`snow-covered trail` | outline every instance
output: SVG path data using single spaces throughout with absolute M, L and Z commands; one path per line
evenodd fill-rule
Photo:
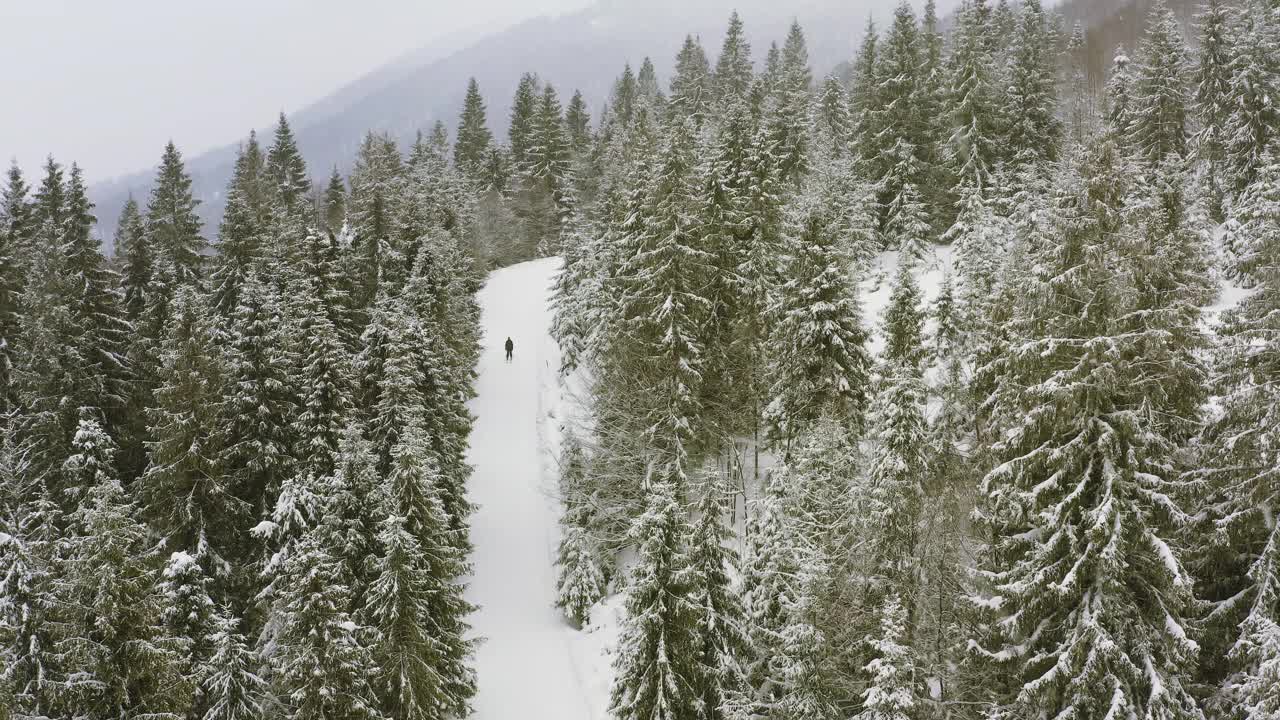
M 476 635 L 484 638 L 475 655 L 479 689 L 474 705 L 476 720 L 505 720 L 516 717 L 532 720 L 596 720 L 575 653 L 575 634 L 555 607 L 555 570 L 553 564 L 558 536 L 558 503 L 553 492 L 554 475 L 545 472 L 539 423 L 546 413 L 543 390 L 553 385 L 560 358 L 549 332 L 551 315 L 546 297 L 559 260 L 551 259 L 521 264 L 494 272 L 479 297 L 483 313 L 484 347 L 478 370 L 477 395 L 469 407 L 476 418 L 468 459 L 475 469 L 470 482 L 470 499 L 479 506 L 471 521 L 474 569 L 466 597 L 480 609 L 470 618 Z M 513 363 L 505 363 L 503 344 L 509 335 L 515 346 Z

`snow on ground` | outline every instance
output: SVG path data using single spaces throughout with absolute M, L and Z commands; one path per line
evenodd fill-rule
M 471 619 L 475 635 L 482 639 L 475 655 L 479 689 L 474 705 L 476 720 L 506 720 L 515 716 L 530 720 L 601 720 L 605 718 L 612 674 L 607 655 L 616 640 L 619 603 L 611 599 L 595 611 L 601 624 L 578 631 L 569 625 L 555 606 L 555 557 L 559 536 L 555 451 L 559 443 L 559 352 L 549 333 L 551 313 L 546 300 L 559 260 L 549 259 L 516 265 L 493 273 L 479 298 L 483 313 L 484 349 L 478 368 L 477 396 L 469 406 L 476 418 L 468 459 L 475 469 L 470 484 L 470 499 L 479 506 L 472 519 L 473 571 L 466 598 L 480 607 Z M 505 363 L 503 345 L 509 335 L 515 346 L 513 363 Z
M 483 354 L 478 367 L 477 396 L 469 406 L 477 418 L 468 458 L 474 467 L 469 496 L 479 507 L 472 519 L 473 573 L 466 597 L 480 607 L 472 618 L 475 635 L 483 640 L 476 653 L 479 691 L 474 703 L 476 720 L 503 720 L 517 716 L 529 720 L 606 720 L 613 659 L 623 612 L 623 595 L 615 593 L 593 608 L 591 625 L 579 631 L 568 624 L 555 606 L 556 548 L 559 540 L 558 455 L 565 428 L 580 426 L 585 392 L 579 377 L 559 378 L 560 351 L 548 333 L 552 316 L 547 297 L 560 261 L 554 258 L 521 264 L 494 272 L 480 296 L 485 334 Z M 878 254 L 859 286 L 864 321 L 872 333 L 871 350 L 877 354 L 883 344 L 880 324 L 898 261 L 896 251 Z M 952 262 L 951 247 L 935 247 L 917 277 L 925 303 L 930 307 Z M 1235 305 L 1248 291 L 1226 284 L 1211 314 Z M 503 344 L 509 335 L 515 343 L 514 362 L 504 362 Z

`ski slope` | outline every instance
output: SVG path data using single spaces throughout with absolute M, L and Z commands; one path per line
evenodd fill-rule
M 602 657 L 613 630 L 580 632 L 569 626 L 554 606 L 559 509 L 553 454 L 559 433 L 554 425 L 559 399 L 557 376 L 560 358 L 549 332 L 551 313 L 546 299 L 560 261 L 553 258 L 510 267 L 494 272 L 480 295 L 485 347 L 478 367 L 477 396 L 469 406 L 476 418 L 468 459 L 474 469 L 469 488 L 470 499 L 479 506 L 472 518 L 473 570 L 466 598 L 480 607 L 471 619 L 475 635 L 481 639 L 475 659 L 479 687 L 474 706 L 476 720 L 604 720 L 609 681 L 608 664 Z M 514 361 L 506 364 L 503 345 L 509 335 L 514 343 Z

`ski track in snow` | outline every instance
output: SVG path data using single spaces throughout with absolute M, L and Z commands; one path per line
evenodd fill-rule
M 468 458 L 474 469 L 469 488 L 470 499 L 479 506 L 471 521 L 473 571 L 466 598 L 480 607 L 471 618 L 474 635 L 481 640 L 474 659 L 479 681 L 473 716 L 476 720 L 506 720 L 517 716 L 529 720 L 600 720 L 609 681 L 601 676 L 601 646 L 590 635 L 573 629 L 554 606 L 559 507 L 555 492 L 555 461 L 547 459 L 559 430 L 543 431 L 543 424 L 555 415 L 559 395 L 556 379 L 560 358 L 549 332 L 551 314 L 547 300 L 559 260 L 554 258 L 521 264 L 493 272 L 478 298 L 482 309 L 483 349 L 478 368 L 477 396 L 468 406 L 476 417 Z M 514 343 L 514 360 L 506 364 L 503 344 L 509 335 Z

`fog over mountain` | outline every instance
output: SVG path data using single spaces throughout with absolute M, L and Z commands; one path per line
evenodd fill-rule
M 758 63 L 771 42 L 781 42 L 793 18 L 805 28 L 814 75 L 819 78 L 850 59 L 870 17 L 884 28 L 898 0 L 797 0 L 793 2 L 714 0 L 691 2 L 684 0 L 601 0 L 590 8 L 554 17 L 538 17 L 494 33 L 469 33 L 424 47 L 372 72 L 289 116 L 313 177 L 323 177 L 335 166 L 345 173 L 365 132 L 385 130 L 405 142 L 440 119 L 453 131 L 468 79 L 475 76 L 487 103 L 490 127 L 501 137 L 505 132 L 510 101 L 522 73 L 534 72 L 558 88 L 565 102 L 575 89 L 582 91 L 595 116 L 626 62 L 637 68 L 649 56 L 664 82 L 685 34 L 699 35 L 713 63 L 729 13 L 736 9 L 742 15 Z M 1060 5 L 1068 28 L 1077 20 L 1090 30 L 1090 68 L 1098 83 L 1117 42 L 1132 44 L 1149 3 L 1073 0 Z M 213 237 L 223 206 L 221 198 L 242 138 L 230 137 L 224 147 L 186 157 L 209 237 Z M 111 238 L 118 213 L 128 196 L 146 198 L 153 170 L 140 167 L 138 172 L 91 187 L 103 238 Z M 959 6 L 959 0 L 940 0 L 939 13 L 945 15 Z M 261 117 L 256 124 L 260 135 L 274 123 L 275 117 Z M 1173 2 L 1189 20 L 1193 0 Z M 157 158 L 164 138 L 156 138 Z M 913 0 L 918 11 L 924 0 Z M 183 138 L 173 138 L 182 149 Z
M 370 130 L 390 132 L 404 141 L 441 119 L 453 130 L 469 76 L 476 77 L 486 100 L 493 132 L 503 135 L 511 99 L 521 74 L 532 71 L 558 88 L 566 101 L 574 89 L 581 90 L 595 114 L 606 98 L 613 81 L 629 61 L 635 68 L 649 55 L 664 81 L 686 33 L 699 35 L 714 61 L 729 13 L 736 8 L 743 17 L 758 61 L 772 41 L 781 42 L 792 19 L 800 21 L 806 32 L 815 75 L 820 76 L 850 58 L 870 16 L 886 22 L 897 0 L 771 2 L 767 0 L 655 1 L 604 0 L 585 10 L 556 17 L 539 17 L 468 43 L 435 43 L 377 70 L 288 116 L 313 176 L 326 176 L 333 165 L 345 171 L 363 135 Z M 214 235 L 223 204 L 221 199 L 241 137 L 229 137 L 223 148 L 186 156 L 209 236 Z M 111 238 L 118 213 L 128 196 L 146 198 L 153 170 L 140 166 L 139 172 L 91 187 L 103 238 Z M 275 117 L 261 117 L 255 124 L 260 134 L 274 123 Z M 938 11 L 945 14 L 958 5 L 958 0 L 941 0 Z M 156 158 L 165 138 L 156 138 Z M 172 138 L 182 149 L 182 136 Z

